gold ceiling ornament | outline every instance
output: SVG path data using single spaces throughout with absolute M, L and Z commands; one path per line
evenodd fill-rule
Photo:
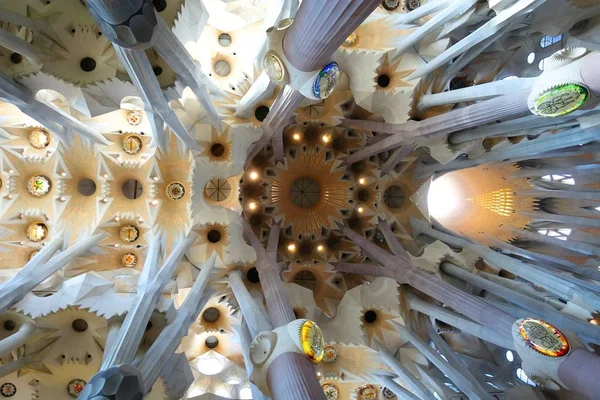
M 367 384 L 358 388 L 357 397 L 358 400 L 377 400 L 379 395 L 379 391 L 378 390 L 375 386 L 371 384 Z
M 78 398 L 79 394 L 82 392 L 85 387 L 87 383 L 85 380 L 79 379 L 74 379 L 69 382 L 67 387 L 67 391 L 70 397 L 74 398 Z
M 36 197 L 42 197 L 46 195 L 50 192 L 52 186 L 51 182 L 49 178 L 43 175 L 35 175 L 29 179 L 27 184 L 27 188 L 30 194 Z
M 143 146 L 142 140 L 139 136 L 135 135 L 128 135 L 123 138 L 122 147 L 123 151 L 130 155 L 134 155 L 140 152 Z
M 40 129 L 36 128 L 31 131 L 29 135 L 29 141 L 31 146 L 36 149 L 43 149 L 49 146 L 51 141 L 51 137 L 49 133 L 44 129 Z
M 212 179 L 205 185 L 204 192 L 204 197 L 214 203 L 218 203 L 222 202 L 226 200 L 230 197 L 232 190 L 231 184 L 227 180 L 223 179 Z
M 352 32 L 345 40 L 343 44 L 341 44 L 345 47 L 350 47 L 356 44 L 358 40 L 358 35 L 356 32 Z
M 122 256 L 121 261 L 122 265 L 127 268 L 132 268 L 136 266 L 137 262 L 138 259 L 136 255 L 132 253 L 127 253 Z
M 324 356 L 323 361 L 327 363 L 331 363 L 335 361 L 336 360 L 338 355 L 336 347 L 331 345 L 327 345 L 324 349 Z
M 26 229 L 26 235 L 29 240 L 33 242 L 38 242 L 42 241 L 48 237 L 49 230 L 46 224 L 39 222 L 35 222 L 28 225 Z
M 132 126 L 136 126 L 140 125 L 143 119 L 142 113 L 139 111 L 132 111 L 127 115 L 126 119 L 128 124 Z
M 132 243 L 136 241 L 139 237 L 139 231 L 137 227 L 127 224 L 129 225 L 125 225 L 120 229 L 119 236 L 122 241 L 126 243 Z
M 185 186 L 180 182 L 175 182 L 170 183 L 167 187 L 166 192 L 166 193 L 169 198 L 173 200 L 179 200 L 183 198 L 186 192 Z
M 324 228 L 335 229 L 336 223 L 342 220 L 342 210 L 352 209 L 349 202 L 351 182 L 344 180 L 344 171 L 335 160 L 326 160 L 326 152 L 322 150 L 310 149 L 299 149 L 294 157 L 288 157 L 285 161 L 285 165 L 275 170 L 275 177 L 265 176 L 268 186 L 268 199 L 266 206 L 274 206 L 274 217 L 283 219 L 282 229 L 291 228 L 295 236 L 311 236 L 320 237 Z

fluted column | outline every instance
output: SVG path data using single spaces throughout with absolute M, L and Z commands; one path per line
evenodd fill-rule
M 294 23 L 286 34 L 283 45 L 284 52 L 288 60 L 297 68 L 302 71 L 309 72 L 321 68 L 330 61 L 331 57 L 344 41 L 373 11 L 382 2 L 378 0 L 304 0 L 301 5 L 296 15 Z
M 246 370 L 247 374 L 250 375 L 253 368 L 249 353 L 249 349 L 252 341 L 252 337 L 245 320 L 239 325 L 235 325 L 231 327 L 237 336 L 239 340 Z M 252 383 L 250 383 L 250 387 L 252 394 L 252 399 L 257 400 L 267 400 L 268 398 Z
M 256 267 L 259 273 L 261 286 L 265 297 L 272 326 L 276 328 L 284 325 L 296 319 L 293 311 L 293 307 L 285 289 L 275 257 L 279 232 L 279 225 L 273 222 L 266 251 L 263 247 L 247 222 L 242 220 L 244 235 L 257 253 Z M 324 393 L 316 376 L 313 364 L 305 357 L 297 353 L 283 353 L 277 357 L 269 367 L 267 374 L 267 382 L 274 399 L 297 400 L 325 400 Z
M 244 317 L 244 319 L 253 338 L 254 337 L 264 331 L 268 331 L 273 329 L 269 321 L 267 321 L 263 315 L 262 310 L 259 309 L 254 299 L 246 287 L 241 277 L 241 271 L 236 270 L 229 273 L 228 281 L 235 297 Z
M 394 272 L 394 277 L 399 284 L 407 284 L 436 299 L 446 304 L 467 317 L 484 326 L 494 329 L 507 339 L 511 339 L 511 327 L 514 322 L 514 318 L 508 314 L 488 304 L 480 298 L 468 294 L 442 280 L 438 277 L 413 266 L 409 259 L 393 256 L 386 251 L 345 226 L 340 229 L 349 239 L 388 269 Z
M 589 399 L 597 400 L 600 399 L 600 364 L 600 357 L 594 353 L 590 352 L 583 348 L 579 348 L 574 351 L 560 364 L 558 371 L 559 378 L 570 388 Z

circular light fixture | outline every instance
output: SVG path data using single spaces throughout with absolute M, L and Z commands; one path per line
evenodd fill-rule
M 135 254 L 131 253 L 126 253 L 128 254 L 123 255 L 121 261 L 123 266 L 127 268 L 134 268 L 137 263 L 137 257 Z
M 321 139 L 323 143 L 327 144 L 327 143 L 331 142 L 332 139 L 331 134 L 327 133 L 327 134 L 322 135 Z
M 513 362 L 514 360 L 514 355 L 512 351 L 511 350 L 507 350 L 505 354 L 505 357 L 509 362 Z
M 248 205 L 249 210 L 253 211 L 257 209 L 257 205 L 256 202 L 250 202 Z
M 50 144 L 51 136 L 46 130 L 42 129 L 35 129 L 30 132 L 29 137 L 29 141 L 31 146 L 36 149 L 42 149 L 46 148 Z
M 132 111 L 127 115 L 126 119 L 129 125 L 133 126 L 137 126 L 141 124 L 143 118 L 142 114 L 138 111 Z
M 179 200 L 184 197 L 186 191 L 184 186 L 182 183 L 178 182 L 173 182 L 169 184 L 167 188 L 166 193 L 169 198 L 173 200 Z
M 285 75 L 285 68 L 282 61 L 278 56 L 273 53 L 270 53 L 265 56 L 263 63 L 263 67 L 265 71 L 269 77 L 273 82 L 280 82 L 284 79 Z
M 137 154 L 142 149 L 143 145 L 141 138 L 135 135 L 128 135 L 123 139 L 122 144 L 123 151 L 128 154 L 133 155 Z
M 77 398 L 86 386 L 87 382 L 81 379 L 73 379 L 68 383 L 67 390 L 68 394 L 73 398 Z
M 298 141 L 300 141 L 302 137 L 303 136 L 299 133 L 297 132 L 292 135 L 293 140 Z
M 48 227 L 44 223 L 36 222 L 29 225 L 26 230 L 26 235 L 29 240 L 35 242 L 39 242 L 45 239 L 48 235 Z
M 124 242 L 127 243 L 132 243 L 136 241 L 139 237 L 139 232 L 138 228 L 132 225 L 125 225 L 120 229 L 119 235 L 120 239 Z
M 253 172 L 250 172 L 249 176 L 250 180 L 254 181 L 258 180 L 260 176 L 256 171 L 251 171 Z
M 526 341 L 530 348 L 544 355 L 551 357 L 561 357 L 565 355 L 569 352 L 569 345 L 567 340 L 561 332 L 550 324 L 540 320 L 532 318 L 525 318 L 519 325 L 519 332 L 522 338 Z
M 314 83 L 313 88 L 313 93 L 316 98 L 320 99 L 324 99 L 330 96 L 333 91 L 337 85 L 339 81 L 341 72 L 339 66 L 336 62 L 331 62 L 322 69 L 317 76 Z
M 237 385 L 241 382 L 240 379 L 239 379 L 235 377 L 230 377 L 226 382 L 227 384 L 232 385 Z
M 245 387 L 245 388 L 240 389 L 239 394 L 240 399 L 252 399 L 252 393 L 250 388 Z
M 324 356 L 324 336 L 319 326 L 313 321 L 307 320 L 309 321 L 304 322 L 300 331 L 300 338 L 303 350 L 307 357 L 314 363 L 320 363 Z
M 317 251 L 320 252 L 326 251 L 325 250 L 325 246 L 321 244 L 320 243 L 317 247 Z
M 287 250 L 291 253 L 294 253 L 297 249 L 297 248 L 296 244 L 292 243 L 287 246 Z
M 584 86 L 577 84 L 564 84 L 552 88 L 540 94 L 535 102 L 533 113 L 543 117 L 556 117 L 568 114 L 580 108 L 585 103 L 589 96 L 589 92 Z
M 42 197 L 49 193 L 52 186 L 51 182 L 49 178 L 43 175 L 35 175 L 28 180 L 27 186 L 29 193 L 36 197 Z

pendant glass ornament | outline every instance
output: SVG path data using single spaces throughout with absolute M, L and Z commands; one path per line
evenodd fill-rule
M 530 348 L 544 355 L 551 357 L 561 357 L 565 355 L 569 352 L 569 345 L 567 340 L 561 332 L 550 324 L 540 320 L 532 318 L 525 318 L 519 325 L 519 332 L 522 338 L 526 341 Z
M 326 383 L 322 385 L 322 386 L 325 396 L 327 400 L 337 400 L 339 396 L 339 389 L 334 385 L 330 383 Z
M 50 179 L 43 175 L 35 175 L 28 180 L 27 186 L 29 193 L 36 197 L 42 197 L 49 193 L 51 189 L 51 183 Z
M 128 154 L 133 155 L 137 154 L 142 148 L 143 146 L 142 141 L 138 136 L 134 135 L 129 135 L 124 138 L 122 142 L 122 147 L 124 151 Z
M 67 390 L 69 395 L 74 398 L 77 398 L 86 386 L 87 382 L 81 379 L 73 379 L 68 383 Z
M 173 182 L 169 184 L 167 188 L 166 193 L 169 198 L 173 200 L 178 200 L 184 197 L 185 193 L 185 188 L 183 184 L 179 182 Z
M 135 254 L 131 253 L 126 253 L 128 254 L 123 255 L 121 261 L 122 261 L 122 265 L 127 268 L 134 268 L 137 263 L 137 257 Z
M 386 10 L 391 11 L 395 10 L 399 7 L 400 3 L 400 0 L 383 0 L 382 3 L 382 5 Z
M 293 23 L 294 19 L 292 18 L 284 18 L 286 19 L 282 19 L 277 25 L 277 29 L 279 30 L 283 30 L 287 28 Z
M 368 384 L 363 386 L 358 389 L 358 394 L 357 399 L 360 400 L 377 400 L 378 398 L 378 391 L 376 387 L 370 384 Z
M 132 225 L 125 225 L 121 228 L 119 236 L 121 240 L 126 243 L 132 243 L 136 241 L 139 237 L 139 232 L 138 228 Z
M 274 82 L 278 82 L 283 81 L 285 73 L 285 69 L 281 60 L 273 53 L 270 53 L 265 56 L 265 58 L 263 62 L 263 66 L 266 72 L 270 79 Z
M 534 112 L 538 115 L 545 117 L 556 117 L 568 114 L 578 109 L 585 103 L 589 96 L 588 90 L 583 86 L 576 84 L 565 84 L 553 88 L 541 94 L 535 102 L 535 107 Z
M 36 149 L 43 149 L 47 147 L 50 143 L 50 134 L 46 130 L 42 129 L 35 129 L 30 132 L 29 137 L 29 141 L 31 146 Z
M 405 4 L 404 7 L 407 12 L 413 11 L 414 10 L 420 7 L 420 0 L 405 0 Z
M 340 70 L 339 65 L 335 62 L 331 62 L 322 69 L 315 80 L 313 88 L 313 93 L 316 98 L 323 99 L 329 97 L 337 85 L 339 81 L 340 75 Z
M 315 322 L 308 320 L 302 325 L 300 333 L 300 338 L 303 350 L 306 355 L 313 363 L 317 363 L 321 362 L 324 356 L 324 336 L 319 326 Z
M 3 397 L 7 398 L 12 397 L 17 393 L 17 389 L 15 385 L 13 383 L 7 382 L 8 383 L 3 383 L 0 387 L 0 393 Z
M 353 32 L 347 37 L 342 45 L 345 47 L 350 47 L 357 43 L 358 37 L 358 36 L 356 32 Z
M 127 121 L 129 125 L 134 126 L 139 126 L 142 121 L 142 114 L 138 111 L 131 111 L 127 116 Z
M 334 362 L 337 358 L 338 354 L 337 353 L 337 349 L 333 346 L 329 345 L 324 347 L 324 354 L 323 361 L 327 363 L 329 363 Z
M 48 235 L 48 228 L 45 223 L 35 222 L 28 225 L 26 231 L 26 235 L 29 240 L 33 242 L 39 242 L 45 239 Z

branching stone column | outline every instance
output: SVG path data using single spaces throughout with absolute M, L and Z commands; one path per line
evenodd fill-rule
M 256 267 L 259 273 L 261 286 L 264 294 L 272 324 L 274 328 L 282 326 L 296 319 L 293 308 L 280 276 L 280 269 L 274 257 L 276 255 L 267 249 L 276 249 L 280 228 L 276 223 L 271 226 L 269 241 L 265 250 L 246 221 L 242 220 L 244 231 L 244 235 L 256 252 L 257 256 Z M 267 374 L 267 382 L 274 399 L 299 400 L 325 400 L 325 396 L 317 378 L 312 363 L 305 357 L 297 353 L 283 353 L 276 358 L 269 367 Z
M 65 250 L 53 256 L 62 243 L 63 238 L 59 234 L 56 239 L 52 241 L 45 246 L 10 280 L 0 285 L 0 313 L 5 311 L 13 304 L 21 300 L 28 293 L 50 276 L 97 244 L 101 239 L 105 237 L 105 234 L 98 234 L 81 239 Z
M 448 305 L 460 313 L 470 318 L 477 323 L 495 330 L 509 340 L 511 336 L 511 328 L 514 320 L 512 316 L 488 304 L 482 299 L 468 294 L 442 280 L 436 276 L 423 271 L 413 266 L 408 255 L 394 256 L 344 225 L 340 230 L 359 247 L 379 263 L 383 264 L 397 282 L 401 284 L 407 284 L 436 299 Z M 401 248 L 400 243 L 388 245 L 392 248 Z M 395 237 L 385 238 L 396 241 Z M 338 264 L 336 270 L 342 270 Z
M 250 345 L 252 341 L 252 337 L 245 320 L 239 325 L 234 325 L 232 328 L 236 334 L 239 340 L 241 347 L 247 374 L 249 377 L 253 368 L 252 363 L 250 359 L 249 352 Z M 250 387 L 252 394 L 252 399 L 257 400 L 267 400 L 268 398 L 252 383 L 250 383 Z
M 254 337 L 260 333 L 260 332 L 272 330 L 273 328 L 271 324 L 264 316 L 262 311 L 258 306 L 243 282 L 242 279 L 240 270 L 235 270 L 230 272 L 228 281 L 241 310 L 251 335 Z

